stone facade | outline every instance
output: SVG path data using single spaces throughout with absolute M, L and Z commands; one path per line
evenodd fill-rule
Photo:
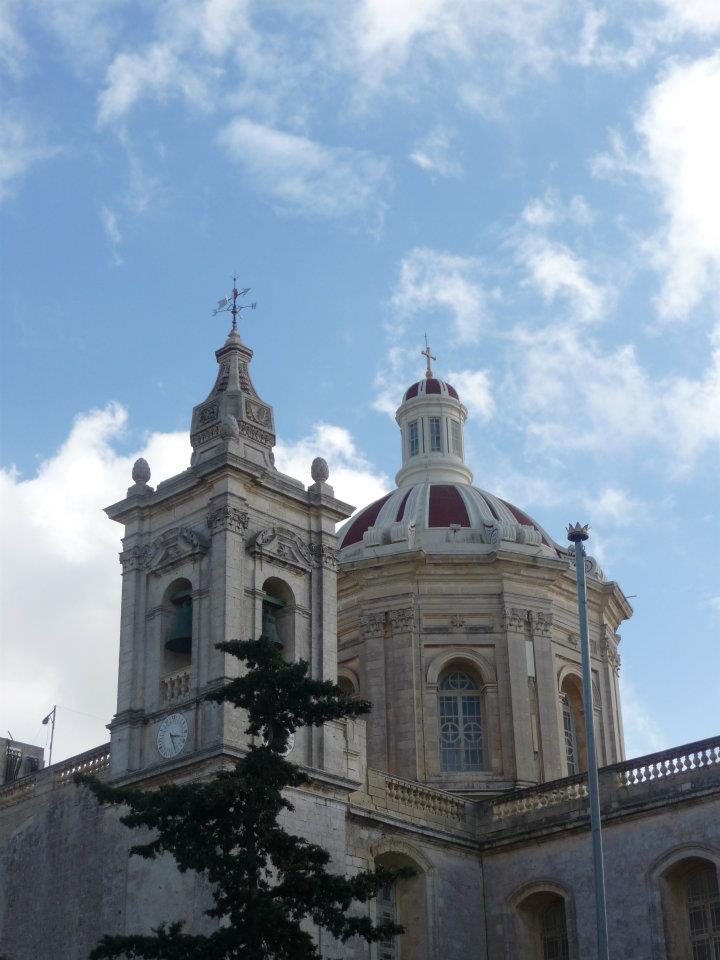
M 288 658 L 306 658 L 315 677 L 332 679 L 375 702 L 370 717 L 299 732 L 290 757 L 307 771 L 311 782 L 293 793 L 289 827 L 330 850 L 335 869 L 351 873 L 376 864 L 412 865 L 416 876 L 396 883 L 370 910 L 392 912 L 407 930 L 394 944 L 336 943 L 316 930 L 323 955 L 348 960 L 591 960 L 595 957 L 592 876 L 583 753 L 574 571 L 568 552 L 519 509 L 475 488 L 463 458 L 464 407 L 452 388 L 431 376 L 408 390 L 398 413 L 404 454 L 398 489 L 348 522 L 336 538 L 334 525 L 352 512 L 332 494 L 325 462 L 316 459 L 309 490 L 273 468 L 274 416 L 252 388 L 249 351 L 233 333 L 217 355 L 219 370 L 211 395 L 193 411 L 193 462 L 188 470 L 152 489 L 148 464 L 138 461 L 127 497 L 106 512 L 125 527 L 121 558 L 123 581 L 117 711 L 108 745 L 47 768 L 28 769 L 0 788 L 0 954 L 11 960 L 82 960 L 103 933 L 148 931 L 162 921 L 183 920 L 191 932 L 210 930 L 209 891 L 196 876 L 179 874 L 169 857 L 152 863 L 127 854 L 138 838 L 72 780 L 77 771 L 144 787 L 208 777 L 243 754 L 246 744 L 241 722 L 229 708 L 209 705 L 203 696 L 232 675 L 238 663 L 215 649 L 217 641 L 275 631 Z M 720 737 L 630 762 L 624 759 L 618 685 L 618 626 L 631 612 L 622 592 L 587 559 L 596 733 L 599 745 L 611 956 L 643 960 L 696 960 L 699 916 L 709 918 L 720 862 Z

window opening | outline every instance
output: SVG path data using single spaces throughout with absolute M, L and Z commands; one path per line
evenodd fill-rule
M 441 421 L 439 417 L 429 417 L 430 443 L 430 448 L 431 452 L 438 452 L 442 450 L 441 429 Z
M 693 960 L 717 960 L 720 956 L 720 895 L 716 868 L 712 865 L 694 870 L 687 876 L 685 882 L 686 904 L 690 934 L 690 941 Z
M 562 693 L 561 697 L 565 748 L 567 769 L 567 776 L 574 776 L 579 772 L 578 767 L 578 761 L 577 740 L 574 714 L 567 695 Z
M 409 453 L 410 457 L 418 455 L 419 451 L 419 438 L 418 421 L 414 421 L 409 424 Z
M 165 647 L 168 651 L 189 656 L 191 652 L 192 636 L 192 595 L 190 590 L 181 590 L 170 598 L 172 613 L 166 640 Z
M 264 593 L 262 603 L 262 618 L 261 639 L 268 639 L 279 647 L 283 647 L 283 642 L 278 632 L 277 626 L 278 616 L 279 612 L 286 606 L 285 602 L 269 594 Z
M 569 953 L 564 902 L 558 899 L 542 909 L 540 916 L 540 933 L 542 949 L 542 960 L 569 960 Z
M 462 456 L 461 444 L 460 425 L 458 421 L 452 420 L 450 422 L 451 452 L 458 456 Z
M 397 923 L 396 891 L 394 882 L 390 881 L 380 887 L 377 898 L 377 917 L 379 923 L 388 922 Z M 379 943 L 378 952 L 378 960 L 399 960 L 399 953 L 396 936 Z
M 477 683 L 466 672 L 454 671 L 445 675 L 440 684 L 439 706 L 441 769 L 445 772 L 479 771 L 483 769 L 483 760 L 481 698 Z

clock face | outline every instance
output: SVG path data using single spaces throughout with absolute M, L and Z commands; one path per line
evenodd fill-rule
M 171 758 L 177 756 L 182 750 L 187 740 L 188 734 L 188 723 L 182 714 L 175 713 L 166 717 L 159 726 L 157 736 L 157 747 L 160 754 L 163 758 Z

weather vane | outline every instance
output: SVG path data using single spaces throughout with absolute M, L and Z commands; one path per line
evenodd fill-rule
M 237 285 L 237 278 L 234 274 L 233 279 L 233 288 L 230 298 L 226 297 L 218 301 L 217 307 L 213 311 L 212 315 L 215 316 L 222 312 L 229 312 L 232 317 L 232 332 L 237 332 L 237 318 L 244 309 L 248 309 L 255 310 L 256 306 L 255 302 L 238 305 L 238 298 L 244 297 L 249 293 L 251 288 L 244 288 L 238 292 Z
M 425 377 L 429 379 L 433 377 L 433 373 L 431 367 L 431 362 L 438 359 L 434 356 L 433 356 L 428 345 L 428 341 L 427 334 L 425 334 L 425 350 L 420 353 L 426 358 L 427 366 Z

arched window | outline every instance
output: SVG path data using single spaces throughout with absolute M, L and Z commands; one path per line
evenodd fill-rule
M 581 682 L 579 678 L 569 673 L 562 681 L 560 693 L 560 703 L 562 715 L 563 745 L 566 764 L 566 776 L 573 776 L 587 769 L 586 748 L 584 726 L 584 712 Z
M 575 717 L 567 694 L 563 693 L 561 697 L 565 754 L 566 759 L 567 775 L 572 776 L 576 775 L 579 771 L 578 750 Z
M 439 683 L 438 698 L 439 738 L 441 770 L 447 772 L 479 771 L 483 769 L 482 710 L 480 686 L 469 673 L 459 669 L 451 669 L 442 676 Z
M 539 934 L 542 960 L 569 960 L 569 951 L 567 935 L 567 928 L 564 901 L 560 898 L 556 898 L 540 910 L 539 917 Z
M 357 691 L 353 682 L 348 676 L 342 674 L 338 676 L 337 684 L 346 696 L 351 697 L 357 696 Z
M 178 579 L 169 586 L 163 600 L 162 628 L 163 652 L 162 673 L 165 675 L 185 670 L 190 666 L 192 658 L 193 601 L 191 583 L 185 579 Z
M 404 927 L 404 933 L 379 943 L 372 956 L 378 960 L 430 960 L 430 934 L 426 909 L 427 895 L 427 872 L 412 856 L 400 851 L 388 851 L 377 856 L 375 861 L 378 866 L 389 868 L 408 867 L 413 871 L 413 875 L 384 885 L 378 891 L 376 902 L 376 917 L 378 922 L 391 921 Z
M 295 610 L 295 601 L 293 593 L 289 586 L 283 581 L 275 577 L 270 577 L 263 585 L 262 612 L 261 635 L 270 639 L 280 647 L 286 660 L 293 660 L 295 656 L 294 644 Z
M 717 869 L 709 864 L 692 869 L 685 878 L 684 886 L 685 902 L 689 932 L 689 939 L 693 960 L 713 960 L 720 957 L 720 892 L 718 886 Z
M 570 951 L 565 897 L 555 890 L 549 889 L 541 889 L 526 896 L 517 906 L 517 938 L 515 955 L 531 960 L 570 960 Z
M 667 955 L 677 960 L 716 960 L 720 955 L 720 894 L 717 866 L 703 856 L 691 855 L 678 860 L 660 876 L 660 887 L 665 931 Z
M 389 922 L 398 923 L 396 888 L 396 882 L 387 882 L 379 889 L 377 899 L 377 923 Z M 399 946 L 397 937 L 393 937 L 378 943 L 378 960 L 399 960 Z

